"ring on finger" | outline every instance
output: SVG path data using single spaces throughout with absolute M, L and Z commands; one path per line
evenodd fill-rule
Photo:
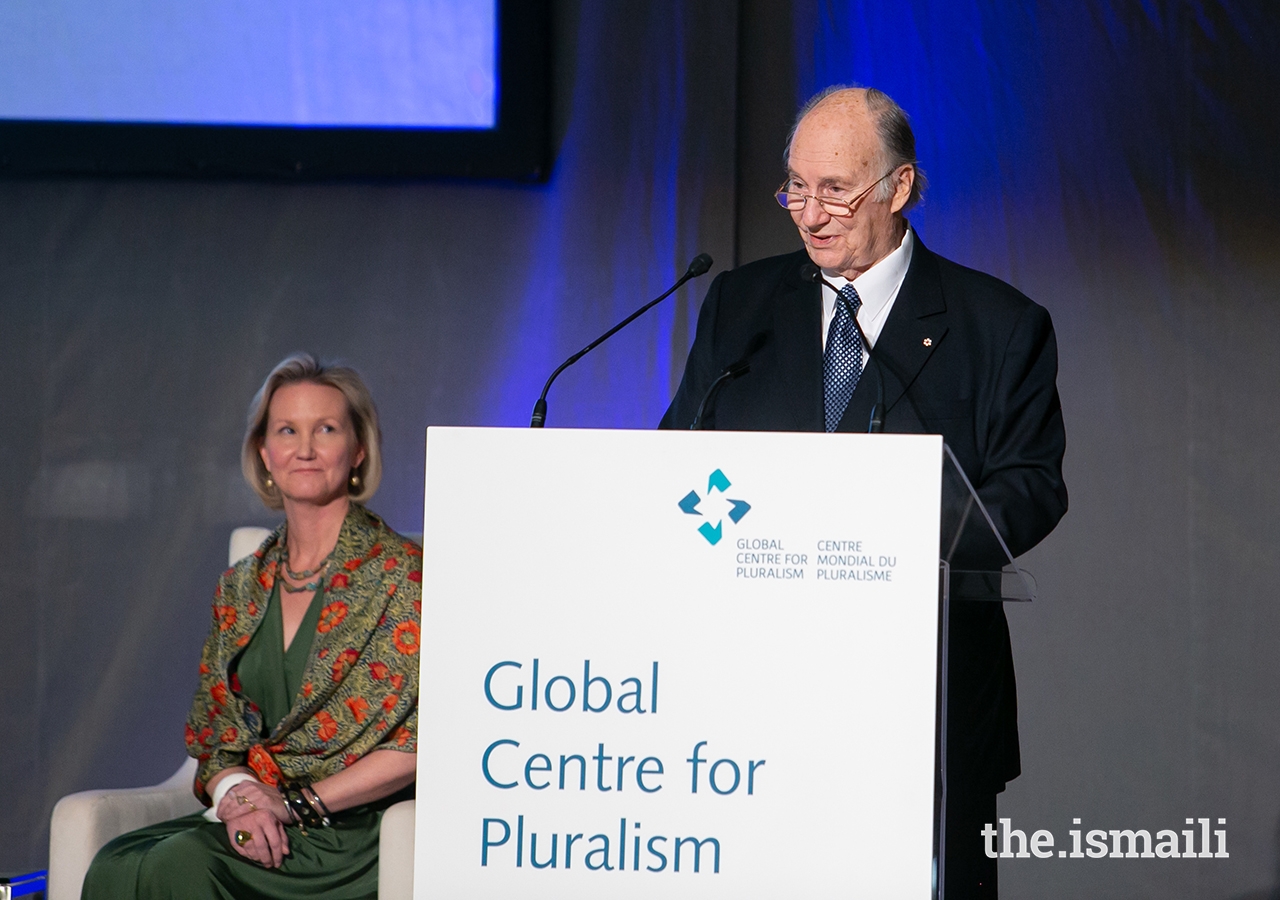
M 254 803 L 246 798 L 244 795 L 236 793 L 237 804 L 243 805 L 246 804 L 250 806 L 251 810 L 256 811 L 258 809 Z
M 250 832 L 245 830 L 236 830 L 234 837 L 235 842 L 239 847 L 243 847 L 253 840 L 254 835 Z

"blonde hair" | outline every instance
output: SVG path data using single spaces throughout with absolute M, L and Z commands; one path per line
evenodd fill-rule
M 356 486 L 348 485 L 348 494 L 353 501 L 364 503 L 376 492 L 382 476 L 381 435 L 377 410 L 371 394 L 358 373 L 348 366 L 324 366 L 310 353 L 295 353 L 275 366 L 251 401 L 241 455 L 241 468 L 246 481 L 269 509 L 281 509 L 284 502 L 275 484 L 268 485 L 268 473 L 260 455 L 265 438 L 270 402 L 275 392 L 284 386 L 297 383 L 311 383 L 335 388 L 343 394 L 359 446 L 365 451 L 365 458 L 353 471 L 360 481 Z

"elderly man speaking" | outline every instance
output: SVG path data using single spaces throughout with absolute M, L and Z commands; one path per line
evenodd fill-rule
M 717 276 L 704 302 L 681 384 L 661 426 L 687 429 L 712 383 L 728 367 L 748 358 L 750 373 L 725 384 L 699 426 L 726 430 L 936 433 L 944 436 L 1015 556 L 1032 548 L 1052 530 L 1068 508 L 1061 469 L 1066 440 L 1056 385 L 1057 351 L 1048 312 L 999 279 L 958 265 L 929 251 L 904 217 L 925 187 L 908 118 L 890 97 L 874 89 L 838 87 L 820 93 L 803 107 L 786 147 L 786 180 L 776 195 L 798 229 L 804 250 L 751 263 Z M 1020 771 L 1015 687 L 1008 627 L 1001 603 L 972 601 L 952 604 L 950 619 L 945 887 L 948 898 L 996 897 L 996 861 L 985 854 L 982 827 L 996 821 L 996 796 Z M 834 455 L 824 479 L 872 479 L 876 472 L 851 471 Z M 965 569 L 999 564 L 977 552 L 955 562 Z

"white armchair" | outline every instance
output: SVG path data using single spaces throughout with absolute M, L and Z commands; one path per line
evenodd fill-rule
M 48 900 L 79 900 L 84 877 L 95 854 L 104 844 L 123 833 L 202 809 L 191 790 L 196 768 L 195 759 L 189 759 L 166 781 L 146 788 L 84 791 L 61 798 L 52 813 L 47 894 Z M 380 834 L 379 897 L 385 900 L 412 900 L 415 801 L 405 801 L 392 806 L 384 812 Z M 229 548 L 229 565 L 255 551 L 270 532 L 265 528 L 243 527 L 232 531 Z

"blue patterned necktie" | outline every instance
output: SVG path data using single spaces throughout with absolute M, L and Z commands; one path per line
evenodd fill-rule
M 861 304 L 861 300 L 852 284 L 847 284 L 839 291 L 834 315 L 831 321 L 824 354 L 824 407 L 826 432 L 830 433 L 836 430 L 863 371 L 863 346 L 854 318 Z

